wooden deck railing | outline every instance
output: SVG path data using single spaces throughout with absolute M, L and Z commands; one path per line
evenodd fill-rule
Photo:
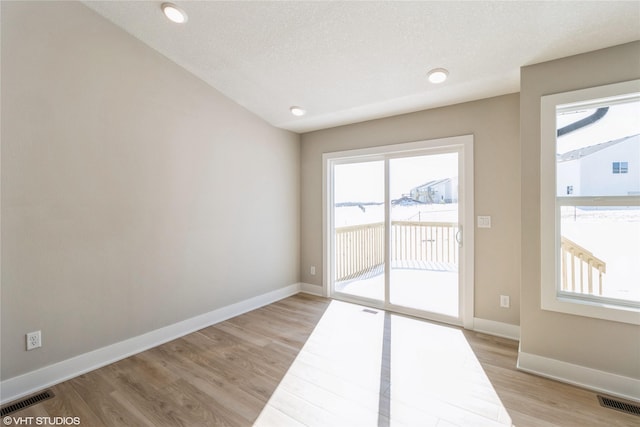
M 457 264 L 459 255 L 456 234 L 458 230 L 458 223 L 438 222 L 392 221 L 392 232 L 391 261 L 421 261 L 431 263 Z M 336 228 L 335 248 L 336 258 L 335 268 L 337 281 L 349 280 L 363 275 L 377 273 L 384 264 L 384 223 L 377 223 Z M 581 246 L 562 236 L 561 245 L 562 290 L 590 294 L 603 295 L 603 276 L 606 272 L 606 263 Z M 597 289 L 594 289 L 594 273 L 598 276 Z
M 337 281 L 348 280 L 372 271 L 384 264 L 384 223 L 368 224 L 336 228 L 335 245 L 336 261 L 335 268 Z
M 458 245 L 455 238 L 458 230 L 458 224 L 447 222 L 426 222 L 392 221 L 392 261 L 397 261 L 404 260 L 449 263 L 457 264 L 458 258 Z
M 573 292 L 602 295 L 603 291 L 603 274 L 606 273 L 606 263 L 595 256 L 589 251 L 572 241 L 564 237 L 561 237 L 561 261 L 562 283 L 562 290 Z M 598 286 L 597 293 L 594 293 L 593 275 L 597 272 L 598 278 Z
M 458 230 L 458 223 L 440 222 L 392 221 L 392 236 L 391 261 L 420 261 L 438 263 L 456 264 L 458 260 L 458 245 L 455 238 Z M 335 268 L 337 281 L 347 280 L 370 273 L 376 272 L 384 263 L 384 223 L 375 223 L 362 225 L 337 228 L 335 242 L 336 263 Z

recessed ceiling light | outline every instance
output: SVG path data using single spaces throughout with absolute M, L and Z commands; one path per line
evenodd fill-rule
M 188 18 L 186 13 L 181 9 L 175 5 L 171 3 L 163 3 L 161 6 L 163 12 L 166 17 L 173 22 L 178 23 L 185 23 Z
M 447 79 L 448 75 L 448 71 L 446 69 L 442 68 L 436 68 L 428 72 L 428 79 L 430 82 L 434 84 L 438 84 L 443 82 Z
M 290 106 L 290 112 L 295 116 L 303 116 L 306 114 L 306 110 L 300 107 L 296 106 L 292 106 L 291 108 Z

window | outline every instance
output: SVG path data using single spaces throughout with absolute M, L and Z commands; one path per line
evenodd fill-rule
M 541 307 L 545 309 L 636 324 L 640 324 L 640 205 L 640 173 L 640 80 L 542 97 L 541 106 Z
M 613 162 L 612 164 L 613 174 L 624 174 L 628 173 L 628 162 Z

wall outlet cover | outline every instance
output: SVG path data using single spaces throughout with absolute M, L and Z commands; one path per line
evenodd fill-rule
M 28 351 L 42 346 L 41 335 L 41 331 L 35 331 L 26 334 L 26 350 Z

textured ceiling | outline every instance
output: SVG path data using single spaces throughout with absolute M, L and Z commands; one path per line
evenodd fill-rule
M 160 9 L 160 1 L 85 1 L 86 5 L 205 81 L 230 98 L 274 125 L 297 132 L 303 132 L 519 91 L 519 67 L 640 39 L 640 2 L 486 2 L 387 2 L 175 1 L 190 16 L 187 24 L 177 25 L 165 19 Z M 450 71 L 449 79 L 441 85 L 431 85 L 426 78 L 426 71 L 442 66 Z M 293 117 L 288 110 L 293 105 L 303 106 L 309 113 L 303 117 Z

